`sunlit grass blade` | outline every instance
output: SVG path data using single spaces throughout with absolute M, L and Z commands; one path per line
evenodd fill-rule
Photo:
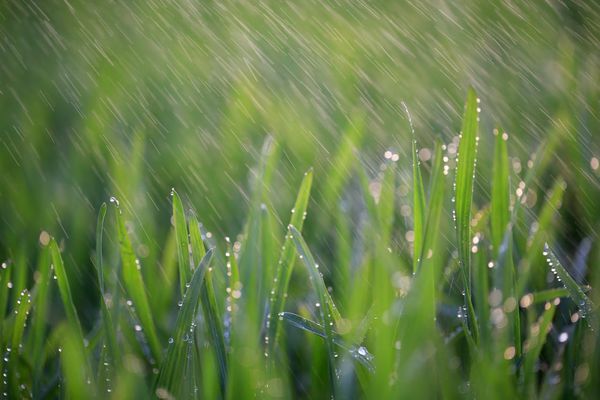
M 190 364 L 199 362 L 194 357 L 196 351 L 190 351 L 189 346 L 197 346 L 198 344 L 194 342 L 196 326 L 195 319 L 202 289 L 205 274 L 212 258 L 212 248 L 205 255 L 194 273 L 187 289 L 180 309 L 172 336 L 169 339 L 169 346 L 164 361 L 162 365 L 157 383 L 157 387 L 166 390 L 177 398 L 191 398 L 194 394 L 194 385 L 181 385 L 182 380 L 189 383 L 194 380 L 184 380 L 183 377 L 189 377 L 191 371 L 187 368 L 191 366 L 186 361 L 191 357 Z
M 497 259 L 501 250 L 505 251 L 504 262 L 496 266 L 496 277 L 494 281 L 495 286 L 500 289 L 505 299 L 516 298 L 515 287 L 515 270 L 512 258 L 512 241 L 511 228 L 508 226 L 510 222 L 510 197 L 509 164 L 507 146 L 508 135 L 500 129 L 494 130 L 495 142 L 493 164 L 493 175 L 491 191 L 491 211 L 490 215 L 491 235 L 494 259 Z M 518 309 L 511 312 L 509 316 L 517 358 L 521 356 L 521 336 L 520 317 Z M 506 233 L 507 241 L 503 241 Z
M 206 323 L 207 329 L 210 336 L 210 341 L 215 352 L 215 356 L 217 364 L 220 388 L 223 395 L 227 384 L 227 356 L 223 328 L 218 309 L 212 279 L 212 269 L 206 263 L 203 280 L 201 284 L 200 297 L 201 306 Z M 199 224 L 193 213 L 190 218 L 189 225 L 190 237 L 193 260 L 196 265 L 203 265 L 202 261 L 206 254 L 200 231 Z
M 296 252 L 295 246 L 293 245 L 291 236 L 288 231 L 285 236 L 275 274 L 272 290 L 269 298 L 269 302 L 265 324 L 266 331 L 265 342 L 267 349 L 267 354 L 271 354 L 276 345 L 279 332 L 279 319 L 277 315 L 284 310 L 285 302 L 295 260 Z M 290 224 L 301 230 L 305 218 L 312 184 L 313 174 L 312 168 L 305 173 L 298 192 L 290 220 Z
M 185 291 L 185 286 L 191 277 L 192 271 L 192 267 L 190 264 L 188 238 L 188 232 L 186 224 L 185 214 L 181 200 L 174 188 L 171 192 L 172 197 L 173 215 L 173 221 L 176 237 L 180 282 L 180 288 L 182 295 Z
M 458 151 L 458 159 L 456 168 L 455 187 L 455 217 L 458 245 L 458 250 L 465 294 L 465 299 L 468 315 L 468 326 L 473 337 L 477 342 L 478 334 L 478 327 L 473 307 L 471 295 L 471 214 L 475 174 L 476 158 L 477 154 L 479 101 L 474 90 L 470 88 L 468 92 Z
M 596 328 L 597 324 L 595 312 L 595 306 L 582 289 L 566 270 L 546 242 L 544 246 L 544 250 L 543 254 L 546 258 L 546 260 L 553 273 L 559 281 L 569 293 L 569 296 L 577 306 L 579 310 L 580 317 L 586 319 L 590 327 Z
M 365 347 L 352 345 L 345 342 L 341 336 L 335 332 L 332 332 L 334 344 L 345 351 L 354 359 L 360 363 L 371 372 L 374 372 L 374 367 L 372 363 L 373 356 L 369 353 Z M 296 314 L 288 312 L 283 312 L 280 315 L 286 322 L 295 327 L 312 333 L 326 339 L 326 335 L 325 331 L 321 325 Z
M 331 309 L 336 308 L 328 294 L 323 278 L 311 253 L 300 232 L 292 225 L 289 225 L 289 229 L 294 241 L 299 257 L 307 268 L 312 285 L 317 295 L 319 302 L 316 306 L 324 331 L 329 363 L 329 369 L 330 383 L 333 397 L 335 397 L 335 388 L 337 384 L 337 380 L 335 362 L 334 337 L 333 330 L 334 321 L 331 314 Z
M 156 361 L 160 361 L 162 357 L 160 343 L 157 334 L 148 300 L 144 282 L 142 277 L 140 264 L 134 253 L 131 241 L 123 220 L 120 208 L 116 207 L 116 216 L 122 268 L 121 269 L 124 287 L 132 300 L 145 335 L 148 341 L 153 356 Z

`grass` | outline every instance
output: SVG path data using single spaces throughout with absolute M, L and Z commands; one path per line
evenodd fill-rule
M 436 142 L 430 162 L 421 162 L 413 132 L 411 175 L 413 194 L 411 224 L 403 228 L 396 214 L 399 162 L 388 156 L 376 177 L 359 164 L 355 174 L 332 170 L 335 185 L 323 198 L 337 197 L 356 177 L 363 198 L 361 230 L 352 235 L 343 228 L 337 233 L 357 246 L 361 242 L 359 253 L 340 258 L 354 265 L 319 265 L 301 232 L 307 216 L 314 171 L 307 171 L 300 186 L 287 229 L 281 236 L 273 223 L 268 195 L 273 189 L 268 178 L 278 161 L 272 138 L 265 143 L 253 187 L 250 214 L 243 234 L 234 241 L 212 237 L 203 227 L 175 190 L 171 192 L 172 207 L 171 231 L 163 248 L 167 258 L 157 268 L 141 263 L 137 255 L 139 233 L 116 199 L 99 207 L 94 258 L 99 312 L 91 328 L 82 326 L 71 286 L 76 282 L 76 272 L 62 261 L 67 251 L 52 237 L 42 252 L 31 294 L 26 288 L 16 297 L 9 296 L 14 265 L 3 264 L 0 298 L 9 308 L 2 320 L 3 378 L 1 390 L 5 397 L 139 397 L 178 398 L 305 397 L 314 396 L 384 398 L 416 395 L 425 397 L 542 398 L 551 392 L 569 396 L 591 396 L 597 390 L 594 340 L 598 328 L 597 309 L 588 296 L 596 293 L 575 280 L 547 243 L 541 255 L 542 239 L 556 236 L 551 219 L 566 185 L 559 179 L 534 218 L 537 228 L 526 235 L 516 229 L 532 217 L 523 213 L 523 184 L 511 185 L 507 134 L 495 130 L 490 199 L 478 207 L 476 162 L 479 104 L 475 91 L 469 89 L 453 178 L 447 163 L 447 146 Z M 57 286 L 65 322 L 52 322 L 43 317 L 53 308 L 53 286 Z M 347 168 L 351 142 L 343 142 L 335 159 Z M 412 227 L 411 246 L 398 246 L 398 235 Z M 534 172 L 540 177 L 547 165 L 540 161 Z M 532 278 L 551 269 L 549 279 Z M 456 217 L 455 225 L 443 220 L 450 213 Z M 302 281 L 309 282 L 311 289 L 300 290 Z M 276 248 L 280 248 L 279 261 L 273 264 Z M 547 259 L 548 267 L 539 266 L 538 259 Z M 454 179 L 455 191 L 446 189 Z M 108 262 L 103 253 L 115 254 Z
M 598 102 L 600 98 L 600 8 L 593 2 L 571 1 L 524 2 L 351 2 L 180 2 L 115 1 L 110 3 L 6 1 L 0 7 L 0 398 L 207 398 L 212 399 L 277 398 L 600 398 L 600 339 L 598 321 L 600 187 Z

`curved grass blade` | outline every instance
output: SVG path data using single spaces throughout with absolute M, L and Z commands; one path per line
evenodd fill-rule
M 25 393 L 21 393 L 24 387 L 24 382 L 19 371 L 19 361 L 22 343 L 28 316 L 31 306 L 31 296 L 27 289 L 23 289 L 18 296 L 14 308 L 14 312 L 15 316 L 12 335 L 10 342 L 10 351 L 8 359 L 9 385 L 10 392 L 14 398 L 23 398 Z M 4 358 L 3 362 L 7 362 L 7 358 Z
M 228 367 L 227 366 L 227 356 L 222 324 L 219 315 L 212 280 L 212 268 L 202 263 L 206 254 L 200 231 L 199 224 L 194 214 L 191 214 L 189 223 L 190 239 L 194 263 L 200 267 L 205 266 L 205 270 L 200 292 L 200 301 L 210 338 L 211 343 L 214 349 L 216 361 L 218 365 L 219 381 L 221 392 L 224 395 L 227 384 Z
M 332 332 L 333 338 L 333 343 L 345 351 L 354 359 L 360 363 L 371 372 L 374 373 L 375 369 L 372 361 L 374 356 L 369 353 L 365 347 L 347 344 L 342 337 L 335 332 Z M 298 328 L 314 334 L 323 338 L 327 338 L 325 331 L 321 325 L 296 314 L 288 312 L 284 312 L 278 315 L 291 325 Z
M 182 305 L 177 317 L 174 333 L 169 340 L 169 345 L 165 359 L 162 365 L 159 377 L 157 383 L 157 387 L 166 390 L 177 398 L 189 398 L 193 391 L 193 386 L 185 385 L 181 385 L 182 377 L 189 376 L 190 372 L 188 368 L 191 366 L 181 360 L 187 360 L 191 353 L 192 358 L 196 353 L 189 350 L 189 344 L 194 342 L 195 324 L 195 319 L 202 289 L 205 273 L 212 258 L 213 252 L 211 248 L 202 259 L 194 273 L 184 296 Z M 199 360 L 189 360 L 193 364 Z
M 183 205 L 179 196 L 173 188 L 171 192 L 173 211 L 173 220 L 176 236 L 180 283 L 181 294 L 185 293 L 185 288 L 191 277 L 192 269 L 189 258 L 188 233 Z
M 335 355 L 334 348 L 333 319 L 331 315 L 331 309 L 336 308 L 328 294 L 328 292 L 318 267 L 311 253 L 300 232 L 292 225 L 289 225 L 289 229 L 293 238 L 299 257 L 307 268 L 312 285 L 316 292 L 319 302 L 316 306 L 319 311 L 319 315 L 324 331 L 329 363 L 329 374 L 333 397 L 335 397 L 337 382 L 337 378 L 335 368 Z
M 569 293 L 569 297 L 573 300 L 579 309 L 579 313 L 581 318 L 587 319 L 589 326 L 593 328 L 597 326 L 595 311 L 595 306 L 577 283 L 566 270 L 562 265 L 547 243 L 544 246 L 544 250 L 543 254 L 546 258 L 546 260 L 553 273 Z
M 476 343 L 479 335 L 477 323 L 471 297 L 471 224 L 471 214 L 477 152 L 478 132 L 478 99 L 474 90 L 470 88 L 468 92 L 458 151 L 455 182 L 455 218 L 458 244 L 458 250 L 465 293 L 465 300 L 469 319 L 468 325 Z
M 57 244 L 55 239 L 51 238 L 49 246 L 51 257 L 61 297 L 70 326 L 78 338 L 78 343 L 80 343 L 83 349 L 83 342 L 84 338 L 83 333 L 73 300 L 64 264 Z
M 161 347 L 158 338 L 147 296 L 145 286 L 140 269 L 139 261 L 134 254 L 133 248 L 122 217 L 120 208 L 116 205 L 116 213 L 118 234 L 122 267 L 122 276 L 124 286 L 127 292 L 131 297 L 144 332 L 148 340 L 150 348 L 155 360 L 160 361 L 162 357 L 161 352 Z
M 291 278 L 296 252 L 295 246 L 292 243 L 292 238 L 288 231 L 285 236 L 275 274 L 272 290 L 270 296 L 265 325 L 266 331 L 265 339 L 266 351 L 267 356 L 272 353 L 277 342 L 277 338 L 279 333 L 279 318 L 275 317 L 284 310 L 288 287 Z M 312 168 L 305 173 L 298 192 L 290 220 L 290 224 L 301 229 L 305 218 L 312 184 L 313 174 Z

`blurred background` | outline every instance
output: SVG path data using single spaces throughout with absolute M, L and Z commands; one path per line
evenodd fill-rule
M 553 130 L 565 130 L 547 175 L 563 175 L 569 186 L 561 213 L 560 240 L 567 252 L 586 237 L 598 238 L 600 211 L 600 116 L 600 8 L 596 2 L 574 1 L 517 2 L 509 1 L 383 1 L 379 2 L 181 1 L 54 1 L 4 0 L 0 4 L 0 259 L 21 259 L 33 272 L 38 247 L 54 235 L 63 244 L 67 266 L 78 272 L 80 281 L 75 284 L 76 297 L 89 304 L 84 288 L 95 278 L 90 259 L 99 204 L 116 195 L 135 231 L 138 255 L 147 266 L 156 264 L 169 229 L 171 187 L 176 188 L 216 239 L 241 233 L 248 210 L 250 184 L 263 141 L 271 134 L 279 146 L 280 158 L 270 198 L 277 214 L 287 216 L 304 171 L 314 166 L 315 187 L 306 228 L 307 242 L 327 248 L 327 229 L 317 227 L 334 205 L 322 203 L 333 156 L 353 129 L 361 129 L 356 161 L 375 166 L 389 150 L 399 155 L 399 168 L 410 177 L 410 130 L 401 102 L 405 101 L 412 116 L 420 148 L 430 149 L 436 137 L 449 144 L 458 133 L 467 87 L 474 86 L 482 102 L 478 173 L 478 185 L 489 179 L 493 127 L 502 127 L 510 135 L 509 149 L 516 177 L 524 174 L 533 151 Z M 490 200 L 486 183 L 476 190 L 476 204 L 481 207 Z M 541 197 L 553 178 L 537 180 Z M 420 157 L 427 163 L 427 150 Z

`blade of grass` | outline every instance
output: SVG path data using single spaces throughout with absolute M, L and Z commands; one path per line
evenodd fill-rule
M 200 292 L 200 301 L 210 338 L 211 343 L 214 350 L 219 374 L 219 382 L 222 396 L 224 396 L 227 385 L 227 356 L 222 324 L 220 318 L 217 306 L 212 279 L 212 268 L 206 266 L 206 269 Z M 199 224 L 194 214 L 190 216 L 189 226 L 193 260 L 196 265 L 201 265 L 206 253 L 202 239 Z
M 283 312 L 296 254 L 296 249 L 292 242 L 292 238 L 288 231 L 285 236 L 275 274 L 272 290 L 270 296 L 265 325 L 266 331 L 265 339 L 266 351 L 267 356 L 272 353 L 277 343 L 279 332 L 279 313 Z M 298 192 L 290 220 L 290 224 L 301 229 L 305 218 L 309 199 L 313 176 L 313 172 L 311 168 L 305 174 Z
M 501 130 L 497 129 L 493 132 L 496 138 L 495 143 L 493 165 L 493 176 L 491 192 L 491 212 L 490 217 L 492 244 L 494 251 L 494 259 L 497 259 L 504 240 L 504 233 L 509 230 L 510 214 L 509 204 L 510 200 L 509 164 L 507 146 L 508 135 Z M 509 234 L 506 246 L 505 262 L 496 268 L 495 285 L 501 290 L 504 299 L 516 298 L 515 285 L 515 269 L 512 257 L 512 238 Z M 517 357 L 521 357 L 521 339 L 520 316 L 517 307 L 509 316 Z
M 371 372 L 375 372 L 374 367 L 372 362 L 373 356 L 369 353 L 365 347 L 353 345 L 346 343 L 340 335 L 333 331 L 332 332 L 334 344 L 348 353 L 352 358 L 360 363 Z M 326 338 L 326 334 L 322 325 L 296 314 L 288 312 L 284 312 L 279 315 L 287 322 L 295 327 L 314 334 L 322 338 Z
M 458 244 L 458 250 L 465 294 L 465 299 L 468 315 L 468 326 L 473 339 L 477 342 L 479 329 L 476 319 L 471 296 L 471 214 L 474 185 L 478 137 L 478 116 L 479 110 L 478 105 L 479 101 L 474 90 L 470 88 L 468 92 L 458 151 L 458 157 L 456 169 L 455 188 L 455 218 Z
M 569 296 L 577 306 L 579 310 L 580 317 L 587 320 L 590 327 L 596 327 L 597 325 L 594 305 L 577 283 L 566 270 L 546 242 L 543 254 L 546 258 L 546 260 L 553 273 L 569 293 Z
M 115 201 L 116 216 L 122 268 L 121 270 L 124 286 L 127 292 L 131 297 L 145 335 L 147 337 L 152 354 L 156 361 L 162 360 L 161 348 L 152 316 L 151 309 L 148 302 L 145 286 L 140 269 L 139 261 L 136 257 L 118 205 Z
M 182 305 L 178 314 L 173 334 L 169 340 L 169 345 L 157 382 L 157 387 L 165 389 L 177 398 L 189 398 L 194 392 L 193 387 L 181 385 L 181 377 L 190 373 L 185 369 L 191 366 L 181 360 L 187 360 L 190 354 L 194 355 L 196 352 L 189 352 L 188 346 L 190 342 L 194 340 L 195 323 L 195 319 L 202 289 L 205 273 L 212 258 L 212 249 L 205 254 L 195 271 L 184 296 Z M 191 364 L 198 360 L 191 360 Z
M 102 203 L 98 216 L 96 230 L 96 258 L 95 262 L 98 278 L 98 282 L 100 293 L 100 306 L 105 339 L 110 357 L 110 361 L 115 365 L 119 364 L 120 358 L 115 329 L 110 311 L 106 303 L 104 277 L 103 250 L 103 238 L 104 222 L 107 210 L 107 206 L 106 203 Z
M 425 192 L 420 167 L 420 163 L 418 153 L 416 137 L 411 115 L 406 104 L 401 102 L 407 116 L 412 137 L 412 163 L 413 203 L 413 273 L 416 273 L 423 252 L 424 232 L 426 201 Z
M 550 302 L 547 302 L 544 311 L 537 324 L 532 327 L 529 337 L 528 349 L 524 356 L 523 368 L 524 390 L 526 391 L 527 397 L 534 398 L 535 390 L 534 386 L 536 378 L 535 364 L 539 357 L 542 349 L 547 339 L 547 335 L 550 330 L 556 308 L 554 304 Z
M 173 211 L 173 220 L 176 236 L 180 283 L 181 295 L 185 292 L 186 285 L 189 281 L 191 277 L 193 267 L 190 264 L 189 256 L 188 235 L 184 210 L 180 197 L 173 188 L 171 192 Z
M 293 225 L 289 225 L 289 229 L 293 238 L 299 257 L 307 268 L 312 285 L 317 295 L 319 302 L 316 306 L 319 312 L 319 315 L 324 331 L 329 363 L 329 374 L 332 393 L 332 397 L 335 397 L 337 383 L 337 379 L 335 363 L 334 338 L 333 333 L 333 320 L 330 309 L 334 307 L 318 267 L 311 253 L 300 232 L 293 226 Z

